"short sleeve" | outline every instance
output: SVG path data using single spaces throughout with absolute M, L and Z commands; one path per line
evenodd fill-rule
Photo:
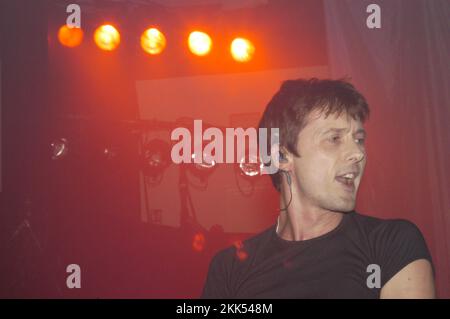
M 231 260 L 227 259 L 227 251 L 223 250 L 215 255 L 212 259 L 210 263 L 206 280 L 201 296 L 202 299 L 223 299 L 230 298 L 230 295 L 228 287 L 228 277 Z
M 433 267 L 432 259 L 424 238 L 421 232 L 416 225 L 409 221 L 405 220 L 392 220 L 387 223 L 382 231 L 378 235 L 378 245 L 377 249 L 380 260 L 382 286 L 388 282 L 391 278 L 407 265 L 416 260 L 423 259 L 428 260 Z

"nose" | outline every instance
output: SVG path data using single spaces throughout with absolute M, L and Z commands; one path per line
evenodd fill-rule
M 346 155 L 347 162 L 348 161 L 352 163 L 357 163 L 365 159 L 365 155 L 366 156 L 364 147 L 360 145 L 353 141 L 349 144 L 351 144 L 351 146 L 349 146 L 348 152 Z

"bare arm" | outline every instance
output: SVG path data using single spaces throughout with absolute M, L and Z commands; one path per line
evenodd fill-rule
M 425 259 L 420 259 L 412 262 L 402 269 L 396 274 L 382 287 L 380 297 L 382 299 L 408 299 L 406 298 L 415 299 L 429 299 L 436 298 L 434 281 L 432 267 L 429 261 Z

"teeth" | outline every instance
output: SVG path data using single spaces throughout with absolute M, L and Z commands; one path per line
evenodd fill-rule
M 343 176 L 343 177 L 347 178 L 352 179 L 355 177 L 355 174 L 351 173 L 349 173 Z

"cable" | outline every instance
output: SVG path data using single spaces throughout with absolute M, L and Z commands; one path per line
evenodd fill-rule
M 288 211 L 287 210 L 291 203 L 292 199 L 292 193 L 291 178 L 289 172 L 282 170 L 281 171 L 282 173 L 286 174 L 287 182 L 289 186 L 290 198 L 286 207 L 278 210 L 278 212 L 284 211 Z

